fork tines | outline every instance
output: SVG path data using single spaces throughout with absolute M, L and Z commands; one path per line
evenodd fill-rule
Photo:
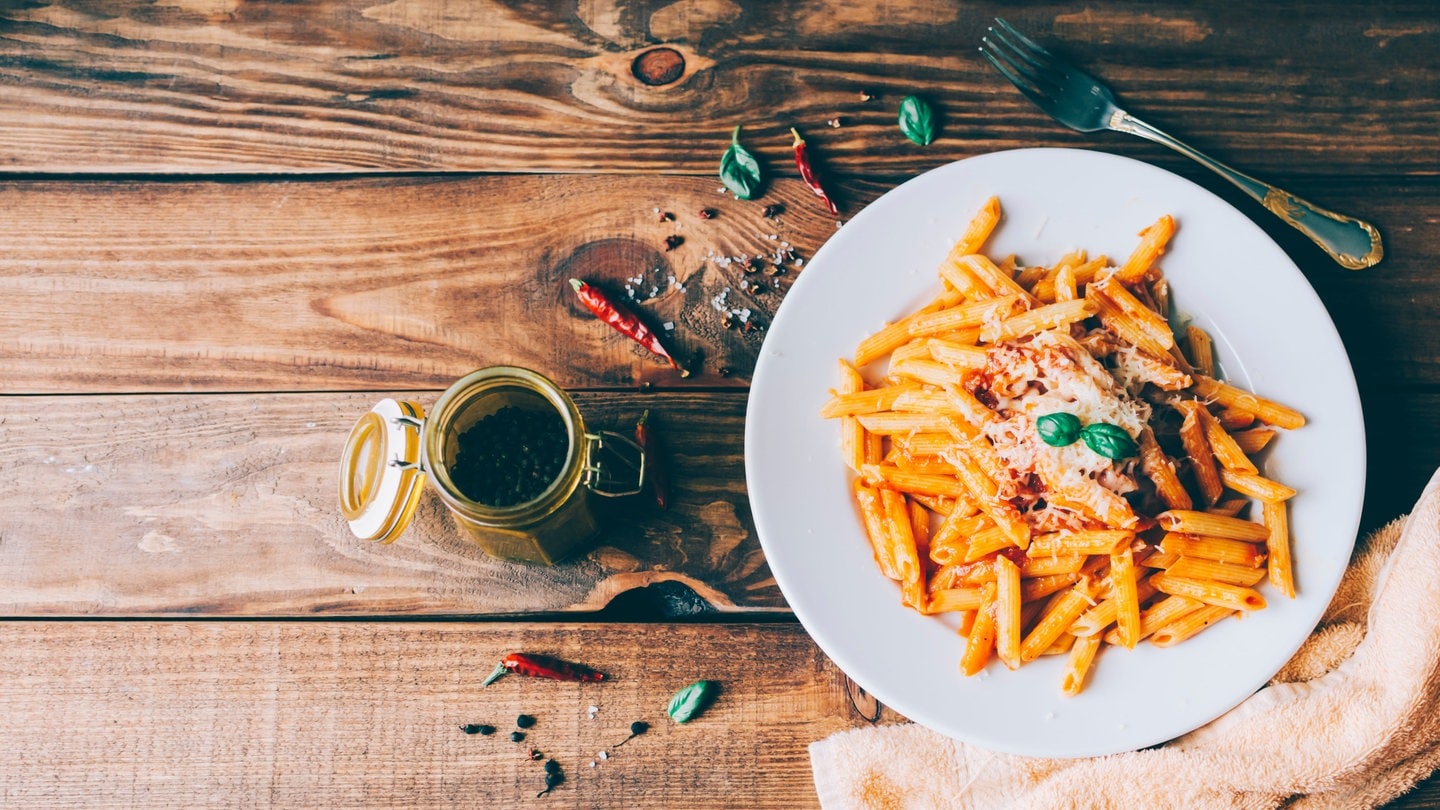
M 1036 43 L 1016 30 L 1002 18 L 996 17 L 995 24 L 988 28 L 988 35 L 984 36 L 979 51 L 992 66 L 1028 97 L 1037 102 L 1054 97 L 1064 76 L 1057 71 L 1054 56 Z

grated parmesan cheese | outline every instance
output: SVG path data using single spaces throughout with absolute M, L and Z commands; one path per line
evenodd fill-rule
M 982 430 L 1013 475 L 1002 498 L 1024 497 L 1023 484 L 1033 474 L 1048 492 L 1065 494 L 1072 504 L 1046 502 L 1031 512 L 1032 520 L 1043 530 L 1079 527 L 1080 517 L 1069 507 L 1078 506 L 1092 516 L 1106 513 L 1119 505 L 1120 495 L 1137 490 L 1132 459 L 1117 463 L 1089 449 L 1082 441 L 1063 447 L 1053 447 L 1040 440 L 1034 421 L 1045 414 L 1068 412 L 1087 425 L 1102 422 L 1117 425 L 1137 441 L 1151 414 L 1150 404 L 1134 398 L 1086 349 L 1069 336 L 1046 331 L 1025 342 L 1003 342 L 988 349 L 985 376 L 995 400 L 994 410 L 1003 418 L 988 421 Z

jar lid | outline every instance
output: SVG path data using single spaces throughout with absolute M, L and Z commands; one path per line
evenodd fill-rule
M 339 486 L 341 510 L 353 533 L 361 539 L 385 543 L 393 542 L 410 525 L 422 494 L 425 474 L 420 462 L 424 412 L 419 405 L 386 397 L 359 419 L 349 434 L 341 460 Z

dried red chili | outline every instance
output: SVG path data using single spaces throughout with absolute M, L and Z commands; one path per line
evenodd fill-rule
M 682 377 L 688 377 L 691 373 L 677 362 L 656 333 L 647 326 L 637 315 L 622 304 L 613 300 L 602 291 L 578 279 L 571 279 L 570 283 L 583 304 L 598 318 L 646 349 L 665 360 L 674 368 L 680 371 Z
M 511 653 L 503 658 L 481 685 L 486 687 L 508 672 L 512 672 L 530 677 L 564 681 L 595 682 L 606 680 L 605 674 L 587 666 L 544 655 L 521 653 Z
M 662 510 L 668 509 L 669 493 L 668 470 L 659 447 L 659 443 L 651 433 L 648 421 L 649 411 L 645 410 L 635 425 L 635 440 L 645 454 L 646 483 L 658 507 Z
M 795 161 L 802 178 L 807 185 L 825 204 L 830 214 L 838 215 L 839 211 L 833 200 L 823 187 L 818 175 L 811 163 L 806 143 L 793 127 L 791 131 L 794 138 L 794 147 Z

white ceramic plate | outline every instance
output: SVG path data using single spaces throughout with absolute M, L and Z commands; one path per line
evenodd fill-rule
M 762 546 L 782 593 L 818 645 L 865 690 L 906 716 L 941 733 L 991 749 L 1027 755 L 1075 757 L 1119 752 L 1157 744 L 1204 725 L 1264 685 L 1312 631 L 1339 581 L 1354 544 L 1363 496 L 1365 451 L 1361 408 L 1349 360 L 1327 312 L 1297 267 L 1259 227 L 1214 194 L 1162 169 L 1115 155 L 1072 149 L 1027 149 L 983 155 L 943 166 L 901 185 L 862 211 L 825 244 L 787 294 L 768 333 L 754 376 L 747 410 L 745 454 L 749 495 Z M 1239 621 L 1229 620 L 1174 648 L 1104 649 L 1081 696 L 1061 695 L 1062 656 L 1047 657 L 1011 673 L 997 662 L 970 679 L 957 670 L 963 644 L 952 618 L 922 616 L 901 605 L 898 587 L 878 572 L 849 492 L 849 475 L 839 455 L 838 425 L 817 415 L 837 381 L 836 358 L 852 356 L 860 339 L 930 299 L 939 289 L 936 270 L 974 212 L 990 194 L 1000 197 L 1005 219 L 986 247 L 991 255 L 1017 254 L 1025 264 L 1049 264 L 1074 247 L 1123 260 L 1137 243 L 1136 233 L 1167 212 L 1177 220 L 1178 230 L 1161 264 L 1171 282 L 1175 308 L 1214 336 L 1223 373 L 1233 382 L 1301 410 L 1310 421 L 1303 429 L 1278 435 L 1263 472 L 1299 490 L 1290 508 L 1298 598 L 1291 601 L 1262 584 L 1269 607 Z

